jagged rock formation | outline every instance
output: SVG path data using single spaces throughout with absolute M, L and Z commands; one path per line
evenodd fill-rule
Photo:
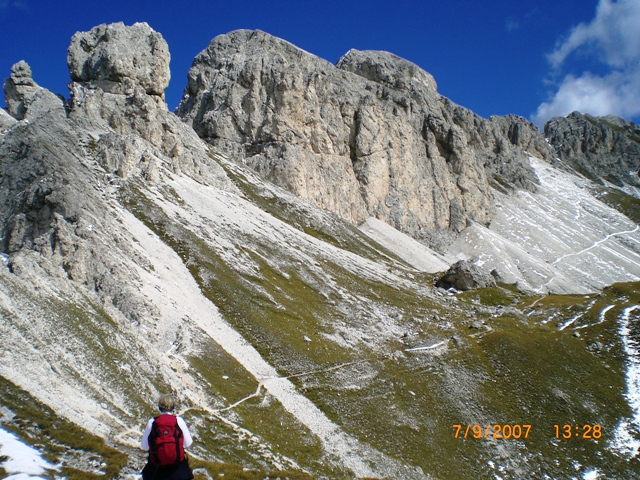
M 37 86 L 24 63 L 17 65 L 6 85 L 12 116 L 0 110 L 0 398 L 0 422 L 42 447 L 65 470 L 46 474 L 84 477 L 104 469 L 106 478 L 132 478 L 146 460 L 138 442 L 158 391 L 177 392 L 196 437 L 191 457 L 262 468 L 304 471 L 326 478 L 397 478 L 562 477 L 576 472 L 574 445 L 530 435 L 525 456 L 519 441 L 466 441 L 452 436 L 452 421 L 474 426 L 521 418 L 534 425 L 548 425 L 558 396 L 577 417 L 597 418 L 607 433 L 623 424 L 637 430 L 623 386 L 638 383 L 624 377 L 626 359 L 620 354 L 617 321 L 635 321 L 640 298 L 636 284 L 619 285 L 597 296 L 571 297 L 571 307 L 551 296 L 536 302 L 504 287 L 463 295 L 432 288 L 433 272 L 443 270 L 460 254 L 499 271 L 505 281 L 526 281 L 530 291 L 588 293 L 608 282 L 640 278 L 640 227 L 598 202 L 587 182 L 532 157 L 535 176 L 517 166 L 525 151 L 543 153 L 538 137 L 517 116 L 482 120 L 438 95 L 429 75 L 385 52 L 351 52 L 342 62 L 361 74 L 339 69 L 290 47 L 289 56 L 301 55 L 300 65 L 283 63 L 264 73 L 265 84 L 281 78 L 266 105 L 286 105 L 286 113 L 263 115 L 259 84 L 247 95 L 245 79 L 231 91 L 246 96 L 245 103 L 230 99 L 220 109 L 254 118 L 282 150 L 318 147 L 302 170 L 329 192 L 348 193 L 342 178 L 324 172 L 329 157 L 351 179 L 361 199 L 374 200 L 386 183 L 394 203 L 382 214 L 417 217 L 423 201 L 413 190 L 418 185 L 435 200 L 449 201 L 447 230 L 424 233 L 424 239 L 458 229 L 451 201 L 460 201 L 459 218 L 482 213 L 463 210 L 494 196 L 498 202 L 490 229 L 475 222 L 450 245 L 449 255 L 438 255 L 378 220 L 369 219 L 360 229 L 274 185 L 246 166 L 216 153 L 167 108 L 152 74 L 168 58 L 161 41 L 147 26 L 114 24 L 75 36 L 68 55 L 75 78 L 67 101 Z M 636 465 L 603 444 L 581 444 L 581 465 L 598 467 L 606 478 L 630 478 Z M 114 457 L 91 450 L 100 442 L 77 442 L 87 432 L 97 433 L 131 458 L 125 470 Z M 322 65 L 332 82 L 313 80 L 308 88 L 298 87 L 305 77 L 289 76 L 310 61 L 309 69 Z M 60 416 L 82 427 L 70 446 L 55 425 Z M 51 407 L 46 428 L 31 412 L 20 416 L 22 403 L 38 410 L 37 399 Z M 527 185 L 538 177 L 537 191 L 509 194 L 490 189 L 491 177 L 500 191 Z M 297 105 L 316 109 L 316 124 L 305 127 Z M 231 55 L 221 63 L 232 72 L 244 65 Z M 274 171 L 293 173 L 296 164 L 281 165 L 274 155 Z M 284 43 L 262 34 L 245 34 L 266 42 Z M 434 174 L 414 184 L 409 180 L 419 172 Z M 421 146 L 423 165 L 408 155 Z M 333 104 L 317 91 L 336 92 Z M 604 347 L 594 355 L 586 349 L 597 342 Z M 208 111 L 202 123 L 214 128 Z M 348 131 L 354 142 L 341 143 Z M 220 120 L 220 129 L 236 125 Z
M 439 95 L 433 78 L 414 64 L 389 53 L 351 50 L 335 66 L 284 41 L 260 31 L 239 30 L 213 39 L 207 48 L 196 57 L 188 75 L 188 85 L 176 113 L 191 125 L 199 135 L 220 150 L 240 159 L 265 177 L 288 189 L 300 197 L 358 224 L 373 216 L 416 238 L 436 246 L 446 243 L 470 221 L 488 223 L 494 210 L 491 183 L 507 190 L 515 188 L 535 189 L 536 179 L 529 166 L 525 151 L 544 158 L 551 158 L 551 152 L 536 128 L 524 119 L 514 116 L 485 120 Z
M 552 118 L 544 125 L 544 133 L 555 150 L 558 157 L 580 173 L 592 179 L 602 178 L 620 186 L 624 184 L 640 187 L 640 125 L 612 116 L 597 117 L 573 111 L 569 116 Z
M 170 56 L 167 43 L 161 35 L 153 30 L 145 23 L 137 23 L 130 27 L 126 27 L 121 23 L 97 26 L 88 32 L 77 32 L 72 38 L 67 57 L 67 61 L 71 77 L 75 82 L 88 82 L 93 81 L 105 91 L 112 93 L 131 93 L 136 85 L 141 86 L 147 94 L 163 97 L 170 80 L 170 72 L 169 68 Z
M 163 98 L 169 75 L 167 43 L 145 23 L 127 27 L 121 24 L 102 25 L 75 35 L 69 48 L 69 64 L 73 79 L 81 80 L 71 84 L 71 98 L 66 106 L 60 97 L 37 85 L 26 62 L 22 61 L 13 66 L 11 76 L 4 82 L 6 103 L 14 121 L 3 120 L 3 125 L 14 126 L 5 135 L 0 154 L 1 175 L 0 180 L 0 215 L 4 220 L 1 232 L 0 249 L 11 256 L 11 267 L 14 273 L 24 277 L 41 275 L 65 276 L 84 285 L 115 304 L 128 317 L 136 320 L 153 312 L 129 288 L 122 262 L 114 258 L 103 242 L 117 244 L 126 252 L 132 252 L 129 240 L 119 237 L 102 205 L 133 173 L 153 183 L 159 180 L 161 170 L 191 174 L 203 182 L 232 190 L 231 184 L 221 169 L 209 156 L 197 135 L 166 108 Z M 98 237 L 96 231 L 111 233 L 114 238 Z M 78 185 L 92 187 L 79 190 Z M 14 122 L 23 118 L 30 122 Z
M 25 118 L 32 119 L 52 110 L 57 110 L 59 114 L 64 114 L 64 99 L 58 96 L 46 89 L 41 88 L 33 79 L 31 69 L 25 61 L 21 61 L 12 66 L 11 74 L 9 78 L 5 80 L 3 86 L 5 94 L 5 101 L 9 114 L 17 120 L 21 120 Z
M 159 168 L 163 165 L 176 172 L 183 171 L 205 182 L 230 187 L 229 183 L 219 166 L 209 158 L 197 136 L 168 111 L 164 99 L 164 92 L 169 80 L 169 55 L 166 42 L 144 22 L 126 28 L 123 23 L 96 26 L 89 32 L 77 33 L 72 39 L 67 59 L 72 78 L 77 81 L 71 84 L 70 118 L 89 122 L 98 135 L 94 147 L 102 165 L 123 178 L 135 171 L 143 173 L 148 180 L 156 181 Z

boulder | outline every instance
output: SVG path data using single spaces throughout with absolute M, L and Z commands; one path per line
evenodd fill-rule
M 450 268 L 436 283 L 436 287 L 447 289 L 453 288 L 460 291 L 472 290 L 478 288 L 495 287 L 496 283 L 495 279 L 490 273 L 483 270 L 478 266 L 465 260 L 461 260 L 454 264 Z

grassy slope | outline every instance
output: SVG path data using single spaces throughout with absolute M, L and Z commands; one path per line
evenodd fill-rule
M 640 303 L 640 284 L 613 285 L 598 296 L 554 296 L 527 299 L 506 286 L 460 294 L 456 300 L 425 295 L 422 289 L 431 279 L 415 277 L 416 289 L 356 278 L 335 262 L 322 261 L 322 269 L 350 295 L 322 292 L 314 270 L 287 261 L 287 254 L 266 243 L 248 246 L 245 251 L 259 267 L 259 273 L 250 277 L 241 275 L 198 236 L 168 216 L 141 191 L 133 188 L 126 193 L 126 205 L 183 258 L 205 294 L 220 308 L 222 313 L 275 367 L 347 431 L 387 453 L 440 478 L 492 478 L 490 462 L 505 466 L 505 475 L 562 477 L 576 470 L 576 464 L 596 467 L 608 478 L 638 478 L 638 459 L 628 462 L 613 455 L 606 447 L 619 420 L 631 415 L 624 399 L 624 357 L 615 319 L 624 305 Z M 194 465 L 202 465 L 214 476 L 224 470 L 226 478 L 255 478 L 266 473 L 268 452 L 244 433 L 243 428 L 306 469 L 337 479 L 342 475 L 324 459 L 317 440 L 269 397 L 261 394 L 217 418 L 210 413 L 191 409 L 185 416 L 200 434 L 201 442 L 194 450 Z M 60 444 L 90 452 L 106 460 L 105 471 L 116 472 L 122 465 L 122 455 L 58 416 L 3 379 L 0 383 L 0 402 L 23 421 L 2 424 L 32 443 L 49 445 L 47 455 L 55 462 Z M 203 340 L 199 354 L 189 359 L 203 384 L 222 404 L 229 405 L 257 391 L 256 381 L 214 343 Z M 53 302 L 45 308 L 56 311 L 62 326 L 104 361 L 127 360 L 107 339 L 114 324 L 97 306 L 88 313 L 71 305 Z M 530 424 L 531 432 L 526 440 L 454 438 L 453 424 Z M 301 230 L 369 258 L 379 258 L 380 250 L 372 243 L 363 243 L 356 231 L 320 231 L 317 225 L 300 225 Z M 554 424 L 601 424 L 604 437 L 598 440 L 554 438 Z M 143 400 L 126 379 L 107 378 L 129 393 L 136 422 L 149 414 Z M 559 332 L 557 325 L 584 313 L 574 326 L 599 322 L 599 311 L 613 304 L 604 323 L 580 330 L 577 337 L 571 327 Z M 378 333 L 388 317 L 410 333 L 405 337 Z M 361 337 L 349 346 L 334 341 L 344 330 Z M 428 345 L 445 340 L 447 346 L 431 351 L 405 351 L 410 347 Z M 69 478 L 88 478 L 83 471 L 68 471 Z M 236 175 L 244 192 L 251 192 L 251 185 Z M 485 322 L 483 328 L 469 328 L 472 321 Z M 66 445 L 55 436 L 59 431 L 65 433 Z M 39 424 L 43 416 L 55 425 Z M 162 379 L 150 379 L 162 389 Z M 589 348 L 599 341 L 600 349 Z
M 323 270 L 362 302 L 356 307 L 344 308 L 345 299 L 322 296 L 304 266 L 287 270 L 274 269 L 268 259 L 287 255 L 266 244 L 251 247 L 262 254 L 252 258 L 260 267 L 260 274 L 246 279 L 227 264 L 202 240 L 167 217 L 139 191 L 129 197 L 129 207 L 184 258 L 205 294 L 220 307 L 224 316 L 284 375 L 325 371 L 292 378 L 299 388 L 347 431 L 387 453 L 442 478 L 482 478 L 490 461 L 503 464 L 512 475 L 534 474 L 562 475 L 579 465 L 596 467 L 614 476 L 629 476 L 635 466 L 614 456 L 605 448 L 618 421 L 630 413 L 624 399 L 624 360 L 614 318 L 620 307 L 613 309 L 607 323 L 582 330 L 581 338 L 575 337 L 571 329 L 558 332 L 557 323 L 562 324 L 590 304 L 592 298 L 552 296 L 539 300 L 529 317 L 492 309 L 487 313 L 477 305 L 514 305 L 525 312 L 533 300 L 522 298 L 506 287 L 461 295 L 459 302 L 446 304 L 412 290 L 354 278 L 337 265 L 324 261 Z M 336 324 L 375 329 L 381 315 L 366 315 L 368 311 L 400 312 L 408 330 L 416 330 L 408 346 L 402 338 L 389 338 L 385 344 L 368 347 L 366 340 L 350 348 L 327 339 Z M 530 424 L 532 432 L 527 440 L 454 439 L 452 424 Z M 555 440 L 554 424 L 602 424 L 602 440 Z M 640 300 L 609 288 L 581 321 L 597 316 L 599 306 Z M 449 338 L 446 351 L 435 355 L 404 352 L 405 347 Z M 484 333 L 467 328 L 474 318 L 490 324 L 491 330 Z M 332 242 L 354 252 L 362 248 L 343 238 Z M 607 347 L 596 353 L 586 348 L 597 340 Z M 541 324 L 548 315 L 555 317 L 552 323 Z M 247 417 L 247 422 L 259 429 L 259 423 Z M 625 287 L 631 292 L 638 291 L 637 284 Z M 304 342 L 305 335 L 314 341 Z

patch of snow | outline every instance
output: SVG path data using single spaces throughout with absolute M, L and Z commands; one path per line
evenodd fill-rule
M 640 343 L 631 337 L 630 325 L 632 312 L 640 310 L 640 305 L 636 305 L 625 308 L 620 317 L 620 334 L 624 344 L 624 349 L 628 359 L 628 364 L 626 373 L 627 385 L 627 391 L 625 396 L 632 410 L 632 417 L 621 422 L 616 429 L 612 443 L 612 448 L 630 459 L 640 455 Z
M 448 340 L 444 340 L 440 342 L 438 342 L 429 346 L 423 346 L 405 349 L 406 352 L 419 351 L 430 350 L 435 349 L 441 346 L 446 345 L 447 341 Z
M 420 271 L 430 273 L 445 272 L 453 262 L 452 259 L 440 255 L 421 243 L 384 222 L 370 216 L 359 228 L 363 233 L 401 258 L 410 265 Z
M 601 478 L 601 474 L 598 469 L 587 470 L 583 475 L 583 479 L 586 480 L 597 480 Z
M 59 467 L 51 464 L 43 459 L 39 451 L 22 442 L 14 435 L 0 428 L 0 457 L 7 457 L 9 458 L 0 464 L 8 474 L 13 474 L 6 478 L 15 480 L 20 479 L 41 479 L 40 475 L 45 475 L 47 470 L 58 470 Z
M 610 310 L 616 306 L 617 305 L 609 305 L 601 310 L 599 317 L 598 322 L 591 324 L 586 324 L 579 327 L 576 327 L 576 330 L 585 328 L 601 324 L 606 320 L 606 313 Z

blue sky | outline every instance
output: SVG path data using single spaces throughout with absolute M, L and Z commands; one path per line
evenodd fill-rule
M 215 36 L 239 28 L 260 29 L 285 39 L 312 53 L 335 63 L 350 48 L 387 50 L 414 62 L 434 76 L 440 93 L 484 117 L 514 113 L 529 118 L 539 125 L 552 116 L 566 114 L 575 109 L 597 115 L 614 114 L 635 121 L 640 121 L 640 0 L 491 0 L 436 0 L 399 2 L 369 1 L 252 1 L 248 0 L 164 2 L 150 1 L 0 0 L 0 78 L 7 78 L 13 63 L 23 59 L 31 65 L 35 82 L 68 98 L 66 50 L 73 33 L 104 23 L 122 21 L 127 24 L 143 21 L 162 34 L 170 46 L 172 79 L 165 96 L 170 109 L 176 108 L 186 83 L 187 72 L 195 55 Z

